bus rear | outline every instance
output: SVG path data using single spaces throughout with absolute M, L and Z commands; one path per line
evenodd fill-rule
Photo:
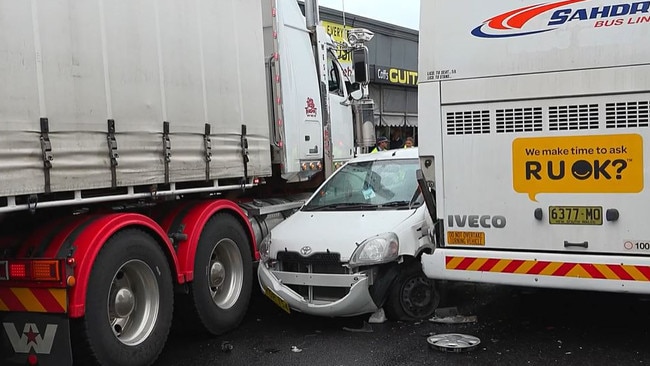
M 645 161 L 649 160 L 644 145 L 649 138 L 650 74 L 650 49 L 646 46 L 650 28 L 650 1 L 622 3 L 599 0 L 570 0 L 541 3 L 528 0 L 498 1 L 464 0 L 462 10 L 456 0 L 421 3 L 419 110 L 420 120 L 420 151 L 422 171 L 435 188 L 436 251 L 422 258 L 424 273 L 433 278 L 529 286 L 650 293 L 650 226 L 646 212 L 650 194 L 645 188 Z

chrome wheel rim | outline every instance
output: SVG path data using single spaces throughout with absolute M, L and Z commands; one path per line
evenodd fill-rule
M 107 304 L 108 319 L 114 335 L 121 343 L 130 346 L 134 346 L 143 342 L 151 333 L 155 327 L 160 305 L 160 294 L 156 277 L 151 267 L 141 260 L 130 260 L 122 265 L 116 273 L 112 281 Z
M 207 279 L 211 297 L 215 305 L 223 309 L 231 308 L 239 298 L 243 284 L 244 272 L 243 260 L 237 244 L 233 240 L 225 238 L 219 241 L 214 247 L 210 255 L 210 260 L 207 269 Z

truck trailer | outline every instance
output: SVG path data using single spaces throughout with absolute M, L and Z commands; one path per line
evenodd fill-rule
M 333 51 L 336 46 L 318 23 L 318 2 L 308 0 L 304 17 L 295 0 L 116 0 L 28 1 L 0 0 L 0 279 L 0 364 L 63 365 L 67 364 L 152 365 L 164 347 L 173 318 L 217 336 L 235 328 L 245 316 L 253 284 L 253 265 L 259 258 L 257 245 L 270 229 L 302 204 L 305 196 L 339 166 L 355 155 L 357 147 L 372 145 L 372 101 L 367 98 L 367 48 L 363 45 L 373 34 L 363 29 L 352 30 L 345 50 L 354 56 L 355 80 L 345 77 Z
M 419 86 L 420 144 L 421 173 L 434 197 L 428 198 L 436 227 L 431 233 L 436 243 L 434 253 L 422 255 L 423 270 L 430 278 L 521 286 L 650 294 L 650 228 L 644 216 L 650 193 L 645 187 L 646 163 L 650 157 L 644 141 L 650 138 L 650 50 L 645 47 L 650 30 L 650 2 L 613 2 L 605 0 L 575 0 L 543 2 L 518 0 L 493 2 L 465 0 L 462 16 L 449 16 L 458 12 L 458 1 L 421 2 Z

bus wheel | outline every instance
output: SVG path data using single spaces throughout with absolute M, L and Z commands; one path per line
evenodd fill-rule
M 389 296 L 384 307 L 389 319 L 394 320 L 418 320 L 425 319 L 431 316 L 440 303 L 440 296 L 435 286 L 434 281 L 426 277 L 421 268 L 419 261 L 408 261 L 403 264 L 399 275 L 391 288 Z
M 102 364 L 127 365 L 149 365 L 155 361 L 163 349 L 171 325 L 173 309 L 173 293 L 172 278 L 166 257 L 158 244 L 150 235 L 136 229 L 127 229 L 116 234 L 106 242 L 96 258 L 89 280 L 86 301 L 85 317 L 74 325 L 79 327 L 80 343 L 85 346 L 75 353 L 75 363 L 85 364 L 89 362 Z
M 249 241 L 240 222 L 231 215 L 224 213 L 220 213 L 213 216 L 206 224 L 200 236 L 195 258 L 194 279 L 190 284 L 190 295 L 184 299 L 189 301 L 194 313 L 206 331 L 214 335 L 222 334 L 236 328 L 242 321 L 246 313 L 251 296 L 253 276 L 252 263 L 252 258 Z

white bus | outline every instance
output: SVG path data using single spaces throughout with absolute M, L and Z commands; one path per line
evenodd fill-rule
M 432 189 L 435 204 L 430 205 L 437 228 L 430 234 L 436 238 L 436 250 L 422 257 L 423 269 L 430 278 L 526 286 L 639 293 L 650 293 L 650 191 L 645 189 L 646 161 L 650 161 L 645 143 L 650 137 L 649 115 L 650 95 L 650 1 L 620 2 L 601 0 L 570 0 L 541 3 L 537 0 L 461 1 L 421 1 L 419 88 L 419 142 L 422 173 Z

